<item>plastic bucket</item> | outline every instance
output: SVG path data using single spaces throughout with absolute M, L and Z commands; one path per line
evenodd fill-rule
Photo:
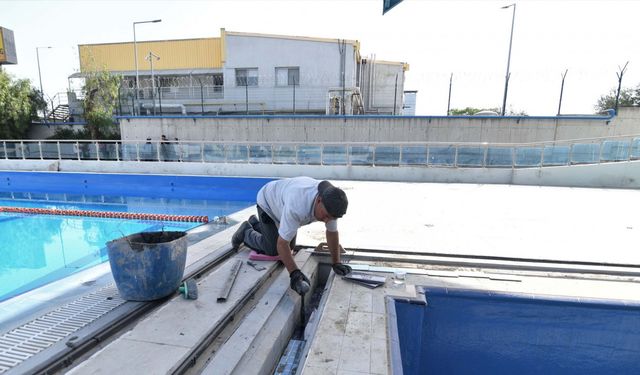
M 137 233 L 108 242 L 107 247 L 109 260 L 113 276 L 120 295 L 123 299 L 135 301 L 148 301 L 162 298 L 171 294 L 177 290 L 182 280 L 185 266 L 187 247 L 186 233 L 182 231 L 163 231 L 161 232 L 147 232 Z

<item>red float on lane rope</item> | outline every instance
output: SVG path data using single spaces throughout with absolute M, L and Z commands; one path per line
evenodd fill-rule
M 143 220 L 164 221 L 187 222 L 195 222 L 206 223 L 209 221 L 207 216 L 173 215 L 136 213 L 114 212 L 93 211 L 83 210 L 71 210 L 55 209 L 35 208 L 13 207 L 6 207 L 0 206 L 0 212 L 31 214 L 70 216 L 92 217 L 107 218 L 134 219 Z

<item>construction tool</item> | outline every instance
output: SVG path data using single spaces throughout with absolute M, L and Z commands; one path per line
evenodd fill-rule
M 194 299 L 194 300 L 198 298 L 198 293 L 196 281 L 192 278 L 189 279 L 184 281 L 181 285 L 178 290 L 179 293 L 182 294 L 185 299 Z
M 261 266 L 254 262 L 250 260 L 247 260 L 247 262 L 245 262 L 256 270 L 259 271 L 265 270 L 266 268 L 262 266 Z
M 228 296 L 237 276 L 242 265 L 242 261 L 237 259 L 231 268 L 229 275 L 221 292 L 217 300 L 218 303 L 222 302 L 226 302 Z
M 300 336 L 300 340 L 304 340 L 305 320 L 305 313 L 304 302 L 304 298 L 305 294 L 301 295 L 301 309 L 300 313 L 301 317 Z

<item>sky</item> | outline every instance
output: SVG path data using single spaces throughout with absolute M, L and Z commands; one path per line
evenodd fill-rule
M 159 19 L 163 22 L 136 26 L 137 41 L 215 37 L 220 37 L 220 30 L 360 40 L 362 56 L 383 60 L 407 62 L 411 68 L 406 74 L 405 90 L 418 90 L 416 115 L 446 115 L 450 77 L 453 73 L 451 108 L 501 108 L 503 98 L 513 12 L 513 8 L 501 9 L 515 1 L 465 1 L 405 0 L 383 16 L 382 9 L 383 0 L 258 0 L 160 1 L 154 0 L 70 1 L 0 0 L 0 26 L 13 30 L 19 64 L 2 66 L 15 78 L 29 78 L 35 87 L 39 87 L 36 48 L 51 45 L 52 49 L 39 49 L 41 74 L 44 92 L 51 97 L 70 86 L 67 77 L 79 70 L 78 45 L 83 44 L 133 41 L 133 21 Z M 623 87 L 637 87 L 640 83 L 640 34 L 637 29 L 640 1 L 517 0 L 511 54 L 507 110 L 534 115 L 553 115 L 557 114 L 562 75 L 567 69 L 562 104 L 562 114 L 592 114 L 598 98 L 617 86 L 617 72 L 629 61 L 623 77 Z

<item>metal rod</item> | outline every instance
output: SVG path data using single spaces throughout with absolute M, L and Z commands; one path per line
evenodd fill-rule
M 512 23 L 510 36 L 508 56 L 506 76 L 505 77 L 505 86 L 502 107 L 502 116 L 506 115 L 505 114 L 506 108 L 506 104 L 508 88 L 508 84 L 510 76 L 510 62 L 512 46 L 513 34 L 515 18 L 516 4 L 515 3 L 501 8 L 506 10 L 506 8 L 513 7 Z
M 449 116 L 450 114 L 450 104 L 451 100 L 452 84 L 452 80 L 453 74 L 452 72 L 450 76 L 449 89 L 448 98 L 447 111 L 446 116 Z
M 557 116 L 560 116 L 561 112 L 561 106 L 562 102 L 564 85 L 565 81 L 565 78 L 568 72 L 568 69 L 566 69 L 564 73 L 563 75 L 562 73 L 562 78 L 560 94 L 559 101 Z
M 236 278 L 242 265 L 242 260 L 236 260 L 232 267 L 230 271 L 227 279 L 223 287 L 217 300 L 218 303 L 222 302 L 226 302 Z

